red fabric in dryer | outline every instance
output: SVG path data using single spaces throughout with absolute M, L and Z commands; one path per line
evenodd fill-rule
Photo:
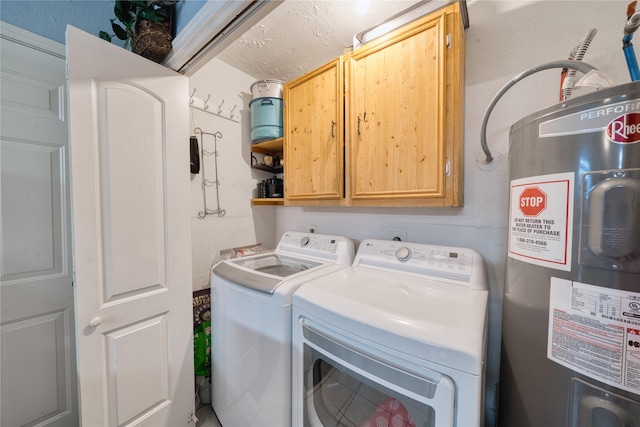
M 394 398 L 388 398 L 379 404 L 373 414 L 359 427 L 416 427 L 416 426 L 410 414 L 400 401 Z

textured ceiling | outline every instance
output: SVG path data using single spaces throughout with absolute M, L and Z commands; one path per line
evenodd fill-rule
M 418 2 L 418 0 L 404 0 L 368 1 L 369 11 L 364 15 L 357 14 L 356 8 L 364 0 L 285 0 L 282 4 L 216 57 L 221 60 L 259 80 L 266 79 L 274 79 L 288 81 L 320 66 L 342 54 L 344 50 L 353 45 L 353 35 L 379 24 L 390 17 Z

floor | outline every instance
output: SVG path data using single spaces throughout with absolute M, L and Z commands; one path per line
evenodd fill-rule
M 201 404 L 196 411 L 196 415 L 198 419 L 197 427 L 222 427 L 218 420 L 212 408 L 211 404 Z

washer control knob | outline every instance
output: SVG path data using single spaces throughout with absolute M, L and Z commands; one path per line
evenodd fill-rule
M 303 236 L 300 242 L 301 246 L 306 246 L 309 242 L 310 240 L 308 236 Z
M 410 249 L 406 247 L 402 247 L 398 249 L 397 249 L 395 254 L 397 259 L 400 261 L 406 261 L 410 259 L 412 254 Z

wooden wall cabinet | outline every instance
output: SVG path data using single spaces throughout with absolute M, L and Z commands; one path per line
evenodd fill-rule
M 460 3 L 456 3 L 438 10 L 354 51 L 346 62 L 347 86 L 346 108 L 348 181 L 347 186 L 351 206 L 461 206 L 463 199 L 463 111 L 464 33 L 460 12 Z
M 460 4 L 455 2 L 361 47 L 342 59 L 338 59 L 285 85 L 284 153 L 285 161 L 285 204 L 294 205 L 400 206 L 461 206 L 463 202 L 463 120 L 464 66 L 465 44 Z
M 326 205 L 336 205 L 344 203 L 344 138 L 343 123 L 344 117 L 343 86 L 343 59 L 341 57 L 284 85 L 284 127 L 285 139 L 284 148 L 285 170 L 284 174 L 285 196 L 285 204 Z

